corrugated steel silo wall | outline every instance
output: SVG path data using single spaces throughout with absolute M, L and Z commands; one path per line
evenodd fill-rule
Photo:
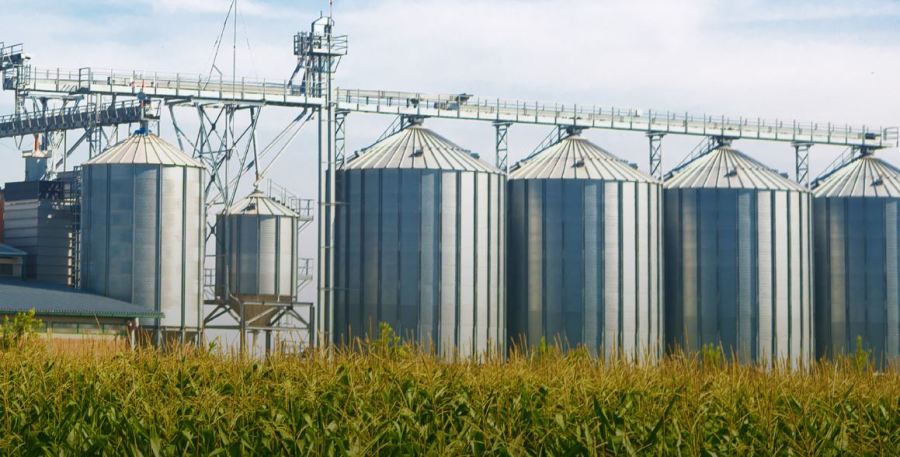
M 297 218 L 269 215 L 230 214 L 217 216 L 216 275 L 216 287 L 217 295 L 224 296 L 225 280 L 225 258 L 230 255 L 229 272 L 229 287 L 232 294 L 239 296 L 294 298 L 295 292 L 297 265 Z M 226 220 L 228 224 L 227 237 L 225 228 Z
M 337 172 L 338 202 L 335 254 L 335 273 L 334 342 L 342 343 L 351 337 L 376 336 L 378 323 L 387 322 L 401 336 L 410 337 L 444 355 L 450 355 L 456 350 L 466 356 L 502 348 L 506 338 L 504 245 L 505 241 L 505 176 L 489 173 L 423 169 L 356 169 Z
M 512 342 L 518 344 L 523 337 L 529 346 L 538 344 L 543 336 L 551 344 L 557 339 L 570 346 L 582 345 L 594 353 L 601 352 L 608 356 L 621 352 L 629 357 L 661 354 L 662 346 L 662 255 L 661 212 L 662 186 L 654 183 L 566 179 L 518 179 L 509 181 L 508 248 L 509 286 L 508 290 L 509 334 Z
M 777 191 L 746 189 L 677 188 L 665 190 L 666 335 L 668 343 L 693 352 L 708 344 L 722 347 L 728 357 L 735 355 L 743 362 L 780 360 L 807 361 L 812 357 L 811 211 L 809 194 L 797 191 Z
M 900 356 L 900 249 L 897 242 L 900 237 L 900 199 L 891 198 L 839 197 L 814 198 L 816 287 L 816 327 L 817 357 L 830 356 L 855 352 L 857 335 L 861 337 L 865 349 L 872 349 L 875 360 L 880 363 Z
M 165 316 L 158 324 L 164 327 L 194 329 L 200 325 L 202 264 L 205 225 L 202 171 L 197 168 L 151 165 L 92 165 L 83 167 L 82 212 L 82 288 L 90 292 L 130 302 L 163 312 Z M 156 320 L 142 320 L 141 326 L 155 327 Z

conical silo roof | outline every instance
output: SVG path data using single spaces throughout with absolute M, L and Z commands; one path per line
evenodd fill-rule
M 472 156 L 470 152 L 432 131 L 419 125 L 412 125 L 396 133 L 374 145 L 357 157 L 351 160 L 345 165 L 344 169 L 432 169 L 458 171 L 469 171 L 495 173 L 501 173 L 498 169 Z
M 268 197 L 262 191 L 256 190 L 246 197 L 234 203 L 228 210 L 228 215 L 244 215 L 297 217 L 296 213 L 288 207 Z
M 859 158 L 843 166 L 819 183 L 813 191 L 815 197 L 839 198 L 844 197 L 870 197 L 893 198 L 900 197 L 900 170 L 889 164 L 871 155 L 867 155 Z
M 677 172 L 665 182 L 665 188 L 711 188 L 734 189 L 779 190 L 806 191 L 804 187 L 735 149 L 727 147 L 721 147 L 696 159 Z
M 578 135 L 570 135 L 529 159 L 519 162 L 509 174 L 509 179 L 577 179 L 640 182 L 657 182 L 649 175 L 642 172 L 598 146 Z
M 203 164 L 187 155 L 158 136 L 153 134 L 146 134 L 136 133 L 109 148 L 99 155 L 85 162 L 84 165 L 138 165 L 143 164 L 179 166 L 204 168 Z

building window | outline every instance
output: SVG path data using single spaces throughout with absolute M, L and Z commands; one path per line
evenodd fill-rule
M 0 263 L 0 276 L 6 277 L 7 276 L 13 276 L 14 272 L 14 264 Z

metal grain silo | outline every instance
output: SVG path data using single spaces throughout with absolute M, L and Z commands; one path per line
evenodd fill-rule
M 861 337 L 864 348 L 872 351 L 877 362 L 882 362 L 900 357 L 900 247 L 898 243 L 900 226 L 900 170 L 870 155 L 864 155 L 844 166 L 821 181 L 814 189 L 815 279 L 816 342 L 818 357 L 837 355 L 855 351 L 857 336 Z
M 501 347 L 505 340 L 505 289 L 504 230 L 505 178 L 502 173 L 453 143 L 426 128 L 413 124 L 372 147 L 345 165 L 337 174 L 338 211 L 336 224 L 334 334 L 332 338 L 337 342 L 368 334 L 381 322 L 389 323 L 398 334 L 411 338 L 447 356 L 456 350 L 466 356 Z
M 253 324 L 266 325 L 279 308 L 271 305 L 294 303 L 296 296 L 297 274 L 297 249 L 298 215 L 288 207 L 267 197 L 257 189 L 247 197 L 233 204 L 226 213 L 217 215 L 216 236 L 216 297 L 235 297 L 245 304 L 244 311 L 246 320 Z
M 582 345 L 594 353 L 623 354 L 630 358 L 659 355 L 662 347 L 662 186 L 660 182 L 641 172 L 578 135 L 571 135 L 519 165 L 508 176 L 508 332 L 512 343 L 520 343 L 522 338 L 530 345 L 537 345 L 542 337 L 551 343 L 558 339 L 571 346 Z
M 688 164 L 665 183 L 665 275 L 666 333 L 668 343 L 693 352 L 706 345 L 720 346 L 728 357 L 735 356 L 743 362 L 770 362 L 775 360 L 808 361 L 812 355 L 811 199 L 807 190 L 756 161 L 729 147 L 720 147 Z
M 163 319 L 141 320 L 141 325 L 165 332 L 177 332 L 182 336 L 196 332 L 201 324 L 201 287 L 205 224 L 203 165 L 154 135 L 137 133 L 83 164 L 81 257 L 82 287 L 88 291 L 137 304 L 164 313 Z

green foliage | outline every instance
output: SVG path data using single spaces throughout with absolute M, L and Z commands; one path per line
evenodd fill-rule
M 900 448 L 900 376 L 895 370 L 877 374 L 856 370 L 848 363 L 820 363 L 800 372 L 734 365 L 716 357 L 717 367 L 693 357 L 671 357 L 654 366 L 591 358 L 582 351 L 565 352 L 547 347 L 540 357 L 515 353 L 507 360 L 448 362 L 403 343 L 393 331 L 383 325 L 377 340 L 363 342 L 365 350 L 313 350 L 300 356 L 278 356 L 263 360 L 215 355 L 207 350 L 142 351 L 109 355 L 62 355 L 47 351 L 0 352 L 0 455 L 516 455 L 879 455 Z
M 856 339 L 855 350 L 852 359 L 853 366 L 860 371 L 869 371 L 873 368 L 872 351 L 870 350 L 866 350 L 863 343 L 863 339 L 861 335 L 857 335 Z
M 0 350 L 5 351 L 13 349 L 21 349 L 34 339 L 37 333 L 43 325 L 42 320 L 35 318 L 35 312 L 33 309 L 23 313 L 17 313 L 11 320 L 8 315 L 3 317 L 2 325 L 0 325 Z
M 704 367 L 712 369 L 716 369 L 724 367 L 726 362 L 723 350 L 721 346 L 716 344 L 709 343 L 702 346 L 700 350 L 700 358 Z

